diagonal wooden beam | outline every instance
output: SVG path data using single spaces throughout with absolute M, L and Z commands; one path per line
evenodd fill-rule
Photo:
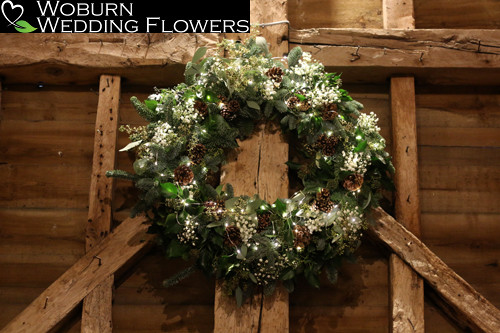
M 100 284 L 107 279 L 150 243 L 154 235 L 147 233 L 148 227 L 145 216 L 126 219 L 107 237 L 95 247 L 88 252 L 52 284 L 23 311 L 18 315 L 1 330 L 2 333 L 40 333 L 49 331 L 73 309 L 93 290 Z
M 114 186 L 114 179 L 105 176 L 106 171 L 116 169 L 116 160 L 121 80 L 120 76 L 106 75 L 101 75 L 100 79 L 98 107 L 95 126 L 93 160 L 89 198 L 89 209 L 86 238 L 86 250 L 88 251 L 100 243 L 102 239 L 106 237 L 111 230 L 112 224 L 112 206 Z M 90 333 L 95 332 L 108 333 L 112 331 L 112 303 L 114 276 L 110 275 L 83 300 L 81 333 Z
M 500 332 L 500 310 L 495 307 L 469 284 L 449 267 L 414 235 L 392 217 L 380 208 L 373 211 L 372 216 L 374 223 L 369 232 L 372 237 L 382 242 L 394 252 L 427 282 L 447 305 L 448 309 L 447 313 L 453 313 L 457 317 L 461 317 L 457 321 L 466 325 L 474 332 Z

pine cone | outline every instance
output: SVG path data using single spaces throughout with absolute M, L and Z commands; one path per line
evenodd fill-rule
M 324 134 L 323 134 L 317 139 L 316 143 L 316 147 L 321 149 L 323 154 L 326 156 L 333 156 L 336 150 L 336 146 L 340 140 L 336 137 L 332 136 L 328 136 Z
M 198 112 L 202 117 L 206 117 L 208 113 L 208 108 L 206 103 L 201 100 L 196 100 L 194 104 L 194 109 L 198 111 Z
M 282 82 L 283 70 L 279 67 L 271 67 L 266 73 L 265 72 L 266 76 L 270 77 L 273 81 L 277 83 L 281 83 Z
M 197 144 L 191 148 L 189 152 L 189 156 L 193 164 L 200 164 L 202 161 L 207 151 L 207 148 L 202 144 Z
M 210 216 L 218 220 L 222 219 L 222 218 L 226 212 L 224 200 L 217 200 L 215 201 L 208 201 L 204 203 L 205 209 L 205 213 Z
M 348 190 L 351 191 L 355 191 L 359 190 L 362 186 L 364 180 L 362 175 L 360 174 L 354 174 L 347 176 L 343 183 L 343 187 Z
M 174 180 L 183 186 L 190 184 L 193 180 L 194 178 L 194 174 L 192 170 L 186 165 L 182 165 L 177 167 L 174 171 Z
M 328 189 L 324 188 L 321 191 L 316 194 L 316 200 L 314 204 L 315 208 L 319 210 L 327 213 L 330 212 L 334 205 L 334 204 L 330 199 L 330 192 Z
M 241 233 L 238 227 L 233 225 L 231 225 L 226 227 L 224 239 L 224 244 L 227 246 L 240 246 L 242 243 Z
M 257 232 L 259 233 L 261 232 L 268 227 L 271 223 L 270 217 L 270 213 L 262 213 L 257 216 L 258 220 Z
M 286 102 L 287 107 L 290 109 L 295 109 L 297 106 L 299 102 L 300 104 L 300 99 L 298 97 L 294 96 L 288 98 Z
M 294 245 L 297 249 L 298 248 L 304 249 L 311 241 L 312 237 L 310 232 L 308 228 L 305 226 L 300 225 L 296 225 L 294 229 L 294 236 L 295 234 Z
M 337 104 L 333 103 L 329 104 L 327 104 L 322 110 L 322 116 L 323 120 L 330 121 L 335 119 L 338 115 L 338 108 Z
M 238 101 L 236 100 L 230 100 L 230 101 L 226 103 L 222 102 L 220 114 L 227 120 L 234 120 L 236 117 L 240 109 L 240 105 Z

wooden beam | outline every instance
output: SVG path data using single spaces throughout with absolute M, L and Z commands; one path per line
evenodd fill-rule
M 382 4 L 383 8 L 383 29 L 415 29 L 414 7 L 413 0 L 383 0 Z
M 369 230 L 369 234 L 375 239 L 383 243 L 394 252 L 426 281 L 449 306 L 454 313 L 461 318 L 457 321 L 465 324 L 474 332 L 500 332 L 500 311 L 450 268 L 411 232 L 380 208 L 372 211 L 373 226 Z
M 89 200 L 89 209 L 86 238 L 86 251 L 90 250 L 110 233 L 112 225 L 112 207 L 114 187 L 114 179 L 105 176 L 106 171 L 116 169 L 116 149 L 118 133 L 119 111 L 121 80 L 119 76 L 101 75 L 99 89 L 99 97 L 95 127 L 93 160 Z M 81 329 L 82 333 L 102 332 L 112 332 L 112 292 L 115 278 L 111 274 L 85 298 L 83 304 Z
M 390 82 L 391 96 L 391 105 L 393 148 L 393 161 L 396 169 L 395 180 L 396 190 L 395 203 L 396 217 L 398 221 L 402 221 L 407 228 L 416 235 L 420 237 L 420 218 L 417 141 L 416 111 L 414 77 L 392 77 Z M 390 331 L 399 333 L 408 332 L 424 333 L 425 328 L 424 319 L 424 289 L 423 280 L 399 258 L 395 254 L 391 254 L 389 262 L 390 282 L 390 302 L 392 323 Z M 398 5 L 393 2 L 393 10 Z M 386 0 L 387 5 L 390 1 Z
M 393 30 L 369 29 L 345 29 L 321 28 L 317 29 L 293 30 L 290 34 L 290 47 L 300 44 L 304 50 L 310 52 L 326 66 L 353 67 L 422 68 L 474 68 L 478 69 L 485 68 L 496 69 L 500 67 L 500 30 L 463 30 L 441 29 Z
M 99 244 L 88 252 L 44 291 L 22 312 L 18 315 L 2 329 L 1 333 L 20 332 L 33 333 L 49 331 L 86 297 L 89 293 L 126 263 L 135 255 L 147 246 L 154 236 L 147 233 L 148 228 L 145 217 L 138 217 L 125 220 L 107 237 Z
M 268 201 L 274 201 L 277 197 L 288 197 L 288 176 L 287 167 L 285 163 L 288 159 L 288 144 L 280 133 L 278 125 L 271 123 L 259 124 L 258 132 L 249 139 L 239 142 L 240 147 L 228 156 L 228 163 L 223 170 L 222 182 L 233 184 L 237 195 L 259 193 L 262 198 Z M 276 289 L 275 294 L 269 297 L 262 294 L 256 295 L 240 308 L 237 307 L 234 298 L 225 296 L 221 291 L 220 282 L 216 287 L 215 303 L 214 332 L 289 332 L 289 316 L 288 293 L 281 285 Z M 251 23 L 266 23 L 287 20 L 287 0 L 259 0 L 251 2 Z M 288 51 L 287 35 L 289 30 L 286 24 L 261 28 L 262 34 L 269 43 L 271 53 L 275 56 L 281 56 Z

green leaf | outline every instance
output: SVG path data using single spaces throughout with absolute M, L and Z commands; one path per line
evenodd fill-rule
M 249 273 L 249 277 L 252 282 L 256 284 L 258 283 L 258 282 L 255 276 L 253 275 L 255 274 Z
M 137 141 L 133 142 L 132 142 L 127 145 L 123 148 L 119 150 L 121 152 L 128 151 L 136 147 L 137 146 L 139 146 L 142 142 L 142 140 Z
M 260 106 L 257 102 L 249 100 L 247 101 L 247 105 L 251 108 L 258 110 L 260 110 Z
M 152 111 L 155 111 L 158 104 L 158 102 L 154 100 L 149 100 L 149 99 L 144 101 L 145 105 Z
M 238 308 L 239 307 L 241 307 L 243 303 L 243 292 L 241 288 L 239 287 L 237 287 L 235 291 L 235 295 Z
M 172 183 L 166 182 L 168 183 L 161 183 L 160 186 L 162 190 L 162 193 L 166 195 L 169 198 L 176 196 L 178 192 L 177 186 Z
M 194 63 L 198 63 L 201 58 L 206 54 L 207 50 L 207 48 L 205 47 L 201 47 L 197 49 L 193 56 L 192 61 Z
M 273 204 L 277 213 L 282 214 L 286 211 L 286 205 L 281 199 L 277 199 Z
M 218 195 L 221 195 L 223 188 L 224 185 L 223 184 L 219 184 L 221 185 L 217 186 L 216 191 Z
M 360 141 L 354 150 L 354 152 L 361 152 L 365 150 L 367 146 L 367 141 L 365 140 L 361 141 Z
M 281 279 L 284 280 L 284 281 L 293 279 L 295 277 L 295 273 L 293 269 L 291 269 L 285 273 L 281 276 Z
M 15 28 L 18 32 L 25 33 L 29 33 L 34 31 L 38 29 L 32 26 L 27 22 L 23 20 L 20 20 L 14 23 L 20 27 L 15 26 Z
M 223 221 L 216 221 L 214 222 L 213 222 L 207 225 L 207 228 L 212 228 L 216 227 L 221 226 L 223 225 Z
M 289 67 L 293 67 L 297 65 L 299 60 L 302 56 L 302 49 L 299 47 L 294 47 L 289 53 L 287 58 L 288 60 L 288 65 Z

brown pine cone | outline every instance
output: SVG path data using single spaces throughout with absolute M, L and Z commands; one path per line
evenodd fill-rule
M 316 143 L 316 147 L 321 149 L 323 154 L 326 156 L 333 156 L 336 150 L 336 145 L 338 144 L 339 140 L 337 137 L 333 136 L 329 136 L 325 134 L 323 134 L 317 139 Z
M 221 106 L 221 110 L 220 112 L 223 117 L 227 120 L 234 120 L 236 117 L 240 109 L 240 105 L 238 101 L 236 100 L 230 100 L 230 101 L 226 103 L 222 102 Z
M 202 144 L 197 144 L 191 148 L 189 152 L 189 156 L 193 164 L 200 164 L 202 161 L 207 151 L 207 148 Z
M 333 103 L 325 105 L 325 106 L 322 110 L 322 116 L 323 120 L 330 121 L 335 119 L 338 115 L 338 108 L 337 104 Z
M 218 200 L 214 201 L 208 201 L 204 203 L 205 209 L 205 213 L 210 216 L 214 218 L 216 219 L 214 220 L 220 220 L 224 215 L 226 213 L 225 204 L 224 200 Z
M 183 186 L 190 184 L 193 180 L 194 178 L 194 174 L 192 170 L 186 165 L 182 165 L 177 167 L 174 171 L 174 180 Z
M 296 225 L 294 229 L 294 235 L 295 237 L 294 242 L 294 247 L 299 248 L 303 249 L 311 242 L 312 238 L 311 234 L 309 230 L 306 226 L 298 225 Z
M 348 190 L 351 191 L 356 191 L 360 189 L 361 189 L 364 180 L 362 175 L 358 174 L 354 174 L 347 176 L 343 183 L 343 187 Z
M 299 102 L 300 104 L 300 99 L 298 97 L 294 96 L 288 98 L 286 102 L 287 107 L 290 109 L 295 109 L 297 106 Z
M 277 83 L 281 83 L 282 82 L 283 70 L 279 67 L 273 67 L 269 69 L 265 74 L 275 82 Z
M 194 109 L 198 111 L 198 112 L 202 117 L 206 117 L 208 113 L 208 108 L 206 103 L 200 100 L 196 100 L 194 104 Z
M 315 208 L 319 210 L 327 213 L 330 212 L 334 205 L 334 204 L 330 199 L 330 191 L 327 189 L 323 188 L 321 191 L 316 194 L 316 200 L 314 204 Z
M 242 243 L 241 233 L 238 227 L 233 225 L 231 225 L 226 227 L 224 239 L 224 244 L 227 246 L 240 246 Z
M 268 227 L 271 223 L 270 217 L 270 213 L 262 213 L 257 216 L 258 220 L 257 232 L 259 233 L 261 232 Z

